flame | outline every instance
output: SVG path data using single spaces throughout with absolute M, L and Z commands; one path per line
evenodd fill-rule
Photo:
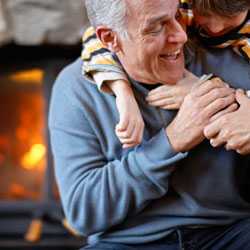
M 11 183 L 9 188 L 9 192 L 11 196 L 11 197 L 15 197 L 17 199 L 27 199 L 27 197 L 30 199 L 36 199 L 36 197 L 37 197 L 35 192 L 24 187 L 24 186 L 14 182 L 15 183 Z
M 44 73 L 42 70 L 38 69 L 33 69 L 29 70 L 26 70 L 18 72 L 13 75 L 12 75 L 9 77 L 11 81 L 17 82 L 21 84 L 28 84 L 28 83 L 41 85 L 43 81 Z
M 37 164 L 42 160 L 46 153 L 46 147 L 42 144 L 34 144 L 26 154 L 22 157 L 21 164 L 23 167 L 24 168 L 28 170 L 31 170 L 37 167 Z

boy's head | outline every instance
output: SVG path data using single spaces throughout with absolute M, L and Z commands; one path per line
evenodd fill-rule
M 242 24 L 246 18 L 247 14 L 250 9 L 250 0 L 193 0 L 193 7 L 195 22 L 200 26 L 211 36 L 220 36 L 225 34 Z

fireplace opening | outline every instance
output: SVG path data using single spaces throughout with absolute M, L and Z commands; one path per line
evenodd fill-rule
M 48 110 L 51 91 L 54 82 L 61 69 L 80 55 L 81 46 L 43 46 L 31 47 L 17 46 L 12 44 L 1 48 L 0 69 L 0 174 L 0 249 L 78 249 L 83 243 L 83 239 L 76 238 L 68 228 L 62 210 L 59 196 L 54 177 L 53 162 L 50 147 L 47 124 Z
M 0 178 L 0 200 L 39 200 L 41 195 L 44 172 L 46 164 L 46 151 L 44 127 L 45 121 L 45 101 L 43 98 L 43 86 L 44 70 L 37 68 L 32 68 L 23 70 L 15 70 L 0 77 L 1 86 L 0 99 L 0 116 L 2 121 L 0 127 L 0 169 L 1 173 Z

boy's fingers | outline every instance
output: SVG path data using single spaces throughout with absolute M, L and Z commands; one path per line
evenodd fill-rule
M 123 148 L 126 148 L 135 146 L 141 143 L 143 134 L 144 124 L 145 123 L 137 123 L 137 124 L 134 129 L 133 132 L 130 137 L 120 137 L 120 136 L 119 132 L 117 135 L 120 141 L 123 145 Z
M 146 97 L 146 101 L 150 102 L 160 100 L 160 99 L 171 98 L 172 96 L 172 92 L 171 90 L 167 92 L 163 92 L 149 95 Z
M 127 128 L 129 124 L 129 120 L 128 116 L 123 116 L 119 118 L 121 119 L 120 120 L 119 122 L 116 126 L 116 130 L 118 131 L 122 131 L 121 132 L 127 129 Z
M 135 143 L 131 144 L 123 144 L 122 147 L 124 149 L 134 147 L 138 144 L 133 144 Z
M 161 86 L 156 88 L 150 91 L 149 91 L 148 95 L 152 95 L 155 94 L 163 92 L 161 91 L 166 91 L 170 89 L 171 89 L 172 86 L 164 85 Z
M 158 100 L 154 101 L 147 102 L 150 104 L 149 105 L 153 106 L 157 106 L 159 107 L 169 105 L 174 104 L 174 102 L 172 98 L 167 99 L 167 98 Z
M 134 122 L 130 121 L 129 120 L 128 127 L 127 125 L 126 129 L 122 130 L 116 129 L 116 133 L 117 135 L 120 139 L 125 138 L 130 138 L 133 132 L 135 126 Z
M 119 137 L 121 142 L 123 143 L 121 144 L 139 144 L 141 142 L 140 139 L 141 130 L 139 126 L 138 126 L 136 127 L 135 127 L 130 137 L 124 138 Z
M 120 138 L 120 141 L 123 145 L 128 144 L 137 144 L 139 143 L 133 140 L 135 139 L 131 138 Z
M 180 108 L 180 105 L 178 103 L 174 103 L 174 104 L 165 105 L 161 107 L 162 109 L 171 110 L 175 110 Z

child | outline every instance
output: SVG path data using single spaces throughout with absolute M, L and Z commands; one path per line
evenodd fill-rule
M 180 22 L 188 27 L 188 32 L 192 32 L 204 45 L 219 48 L 231 47 L 238 55 L 249 62 L 250 54 L 250 41 L 248 38 L 250 35 L 250 15 L 248 11 L 250 8 L 250 2 L 247 0 L 230 0 L 230 4 L 228 0 L 181 0 L 180 7 Z M 83 73 L 92 77 L 101 91 L 112 92 L 116 95 L 117 106 L 120 116 L 120 120 L 116 127 L 116 134 L 125 148 L 137 145 L 141 142 L 144 124 L 137 104 L 124 71 L 114 58 L 113 54 L 107 49 L 103 47 L 102 43 L 96 38 L 94 28 L 89 28 L 86 32 L 83 38 L 84 49 L 82 53 L 83 65 Z M 191 73 L 186 71 L 183 79 L 175 85 L 163 85 L 150 91 L 146 99 L 150 105 L 165 109 L 178 109 L 184 98 L 198 79 Z

